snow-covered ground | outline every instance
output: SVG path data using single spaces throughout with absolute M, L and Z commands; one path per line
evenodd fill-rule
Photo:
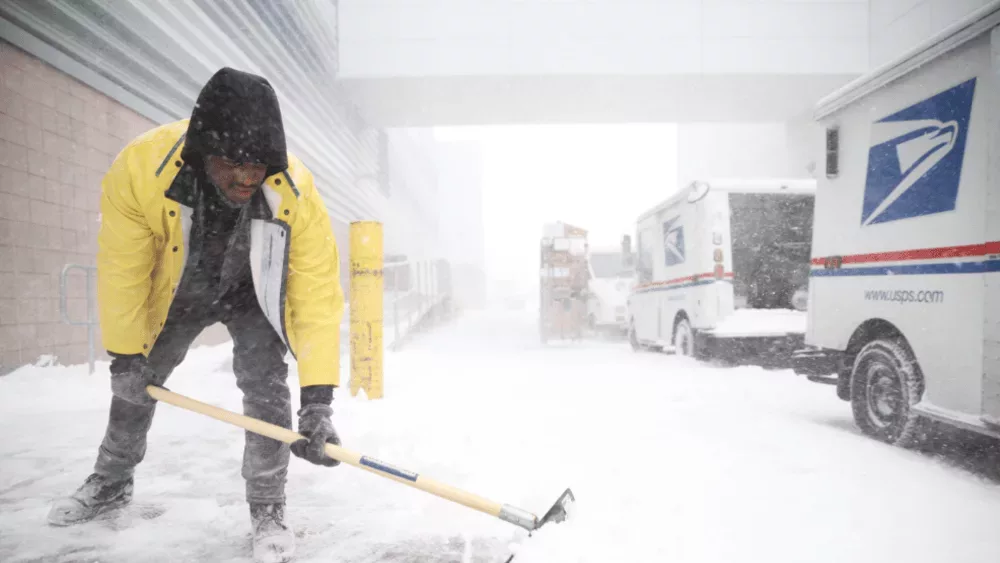
M 821 562 L 994 563 L 1000 559 L 1000 484 L 981 470 L 962 468 L 958 458 L 912 452 L 876 443 L 855 431 L 848 405 L 835 398 L 832 388 L 809 383 L 787 371 L 713 367 L 664 354 L 634 353 L 623 343 L 582 343 L 540 346 L 531 312 L 471 313 L 386 355 L 386 399 L 372 403 L 338 391 L 334 419 L 347 447 L 495 499 L 540 513 L 569 485 L 579 499 L 568 522 L 549 525 L 530 539 L 511 525 L 348 466 L 326 470 L 293 458 L 288 486 L 289 515 L 298 533 L 299 562 L 398 562 L 501 561 L 515 549 L 517 563 L 636 562 Z M 89 473 L 104 426 L 109 395 L 106 363 L 91 377 L 84 367 L 27 367 L 0 379 L 0 562 L 248 561 L 250 552 L 248 518 L 240 472 L 243 431 L 168 405 L 159 405 L 146 459 L 138 468 L 134 506 L 120 516 L 71 528 L 49 528 L 44 521 L 51 500 L 72 491 Z M 236 411 L 241 398 L 233 382 L 228 345 L 193 350 L 168 384 L 171 389 Z
M 737 309 L 734 313 L 724 318 L 710 333 L 722 337 L 771 336 L 790 334 L 805 334 L 807 325 L 807 314 L 803 311 L 779 309 Z

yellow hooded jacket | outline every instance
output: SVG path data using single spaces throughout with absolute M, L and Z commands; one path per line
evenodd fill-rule
M 100 322 L 104 347 L 114 353 L 148 355 L 162 329 L 185 266 L 193 209 L 167 194 L 184 165 L 181 156 L 188 119 L 155 128 L 133 140 L 117 157 L 103 179 L 97 269 Z M 340 328 L 344 305 L 338 250 L 325 206 L 314 185 L 312 174 L 298 158 L 288 152 L 288 169 L 267 178 L 262 186 L 273 220 L 251 220 L 250 262 L 255 293 L 265 315 L 296 358 L 301 386 L 339 384 Z

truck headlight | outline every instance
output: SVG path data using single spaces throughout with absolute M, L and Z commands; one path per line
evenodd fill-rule
M 806 311 L 808 307 L 808 288 L 800 288 L 794 292 L 792 298 L 792 306 L 797 310 L 802 311 Z

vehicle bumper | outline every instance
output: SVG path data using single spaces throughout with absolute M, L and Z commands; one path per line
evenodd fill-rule
M 697 345 L 704 354 L 711 357 L 716 357 L 740 362 L 761 363 L 765 365 L 777 367 L 787 367 L 789 359 L 793 352 L 804 346 L 804 335 L 799 333 L 791 333 L 775 335 L 738 337 L 716 336 L 709 333 L 699 333 L 696 337 L 699 341 Z
M 845 354 L 840 351 L 809 346 L 796 350 L 792 355 L 792 368 L 796 374 L 805 376 L 811 381 L 828 384 L 837 384 L 838 376 L 845 359 Z

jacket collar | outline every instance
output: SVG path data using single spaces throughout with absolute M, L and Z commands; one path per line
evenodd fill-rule
M 165 197 L 178 203 L 192 208 L 196 207 L 198 198 L 197 173 L 191 166 L 185 164 L 180 169 L 168 188 L 164 193 Z
M 196 170 L 190 165 L 184 164 L 165 192 L 165 197 L 187 207 L 193 208 L 197 207 L 201 194 L 201 189 L 208 181 L 202 172 Z M 273 214 L 265 199 L 262 186 L 252 197 L 247 210 L 251 219 L 272 220 Z
M 268 221 L 273 220 L 273 214 L 268 204 L 264 195 L 264 191 L 265 187 L 263 185 L 253 195 L 249 204 L 248 214 L 251 219 L 258 219 Z

